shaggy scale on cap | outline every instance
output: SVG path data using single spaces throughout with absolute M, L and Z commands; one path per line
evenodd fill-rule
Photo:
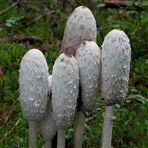
M 98 89 L 100 76 L 100 49 L 97 44 L 93 41 L 84 41 L 77 50 L 76 52 L 76 56 L 75 56 L 78 63 L 80 76 L 81 91 L 82 95 L 81 97 L 82 101 L 82 110 L 87 111 L 92 111 L 93 108 L 95 104 L 96 100 L 96 93 Z
M 20 95 L 22 111 L 25 117 L 29 120 L 35 120 L 39 121 L 40 120 L 44 117 L 46 110 L 47 103 L 48 97 L 47 98 L 48 90 L 48 68 L 46 60 L 42 52 L 37 49 L 31 49 L 26 53 L 22 59 L 20 66 L 20 74 L 19 79 L 20 91 Z
M 77 62 L 73 56 L 68 56 L 63 53 L 57 58 L 53 67 L 52 78 L 52 99 L 53 115 L 56 122 L 57 127 L 60 128 L 66 128 L 70 126 L 73 120 L 76 108 L 78 94 L 79 88 L 79 72 Z
M 82 42 L 86 40 L 89 41 L 95 41 L 96 43 L 96 33 L 97 35 L 96 21 L 91 11 L 87 7 L 83 6 L 80 6 L 76 8 L 69 17 L 65 27 L 64 34 L 61 51 L 62 52 L 75 55 L 76 50 Z
M 103 96 L 105 99 L 105 101 L 106 105 L 110 105 L 109 106 L 114 104 L 120 102 L 126 98 L 126 96 L 128 89 L 128 84 L 130 67 L 131 55 L 131 49 L 129 40 L 126 34 L 122 31 L 115 29 L 114 29 L 106 35 L 105 39 L 102 46 L 102 88 Z

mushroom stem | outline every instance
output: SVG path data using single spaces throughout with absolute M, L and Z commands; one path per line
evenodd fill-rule
M 44 148 L 52 148 L 52 141 L 50 139 L 46 139 L 45 142 Z
M 65 148 L 65 141 L 66 129 L 58 129 L 58 135 L 57 144 L 57 148 Z
M 113 106 L 106 106 L 105 109 L 105 111 L 103 115 L 104 116 L 103 131 L 102 135 L 101 148 L 111 148 L 112 133 L 113 123 L 114 115 Z
M 74 148 L 82 148 L 83 136 L 84 126 L 85 120 L 85 116 L 83 112 L 82 111 L 78 111 L 76 114 L 76 117 L 74 125 Z
M 29 121 L 29 148 L 37 148 L 37 135 L 36 126 L 36 122 L 34 121 Z

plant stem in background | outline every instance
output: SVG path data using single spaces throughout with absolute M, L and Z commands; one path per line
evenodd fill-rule
M 45 142 L 44 148 L 52 148 L 52 141 L 50 139 L 46 139 Z
M 36 122 L 34 121 L 29 121 L 29 148 L 37 148 L 37 135 L 36 126 Z
M 104 116 L 103 114 L 104 118 L 103 128 L 102 139 L 101 148 L 111 148 L 112 133 L 113 123 L 114 114 L 113 110 L 113 106 L 106 106 L 105 109 Z
M 76 116 L 74 126 L 74 148 L 82 148 L 83 136 L 84 126 L 85 120 L 85 116 L 83 112 L 82 111 L 78 111 L 76 114 Z
M 57 144 L 57 148 L 65 148 L 65 141 L 66 129 L 58 129 L 58 135 Z

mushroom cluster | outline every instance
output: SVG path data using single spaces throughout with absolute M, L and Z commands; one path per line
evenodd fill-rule
M 60 54 L 55 61 L 52 72 L 52 75 L 49 75 L 47 62 L 41 51 L 37 49 L 32 49 L 27 52 L 22 59 L 20 66 L 20 74 L 19 78 L 21 106 L 24 117 L 26 117 L 29 123 L 29 148 L 37 148 L 37 124 L 39 124 L 40 132 L 45 140 L 45 148 L 52 148 L 52 140 L 56 133 L 58 133 L 57 144 L 57 148 L 65 148 L 65 140 L 66 130 L 74 123 L 74 148 L 82 148 L 83 134 L 84 130 L 85 116 L 85 112 L 92 112 L 95 106 L 97 98 L 97 93 L 101 85 L 101 88 L 105 104 L 104 120 L 103 127 L 101 148 L 110 148 L 111 144 L 112 130 L 114 114 L 112 105 L 121 102 L 126 98 L 127 92 L 130 67 L 131 53 L 130 43 L 128 37 L 123 31 L 115 29 L 107 34 L 102 45 L 102 51 L 99 47 L 96 42 L 97 29 L 96 21 L 90 9 L 84 6 L 79 6 L 72 12 L 67 21 L 64 33 Z

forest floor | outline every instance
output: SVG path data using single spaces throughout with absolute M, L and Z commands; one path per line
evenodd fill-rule
M 28 144 L 28 127 L 27 120 L 23 117 L 20 106 L 18 86 L 19 66 L 21 60 L 24 54 L 31 48 L 38 48 L 43 52 L 47 60 L 50 72 L 52 71 L 52 67 L 55 60 L 59 54 L 65 25 L 68 17 L 74 8 L 70 7 L 64 8 L 49 2 L 49 4 L 43 3 L 38 0 L 30 1 L 27 3 L 20 3 L 22 4 L 13 3 L 13 8 L 8 6 L 12 6 L 10 1 L 6 1 L 0 2 L 0 148 L 26 148 Z M 115 117 L 113 131 L 112 146 L 116 148 L 148 148 L 148 49 L 148 9 L 136 9 L 137 7 L 130 8 L 130 9 L 122 7 L 120 8 L 105 8 L 103 4 L 86 3 L 79 3 L 89 7 L 93 12 L 97 22 L 98 34 L 97 42 L 100 48 L 105 36 L 109 31 L 116 28 L 123 30 L 128 36 L 130 40 L 132 49 L 132 58 L 129 85 L 129 91 L 127 100 L 121 104 L 114 105 Z M 84 140 L 84 148 L 97 148 L 100 143 L 102 129 L 104 105 L 102 96 L 98 93 L 98 99 L 95 108 L 92 113 L 86 113 Z M 69 148 L 73 137 L 73 129 L 72 127 L 68 129 L 66 136 L 67 142 Z M 41 148 L 44 142 L 42 137 L 39 133 L 38 138 L 38 147 Z M 9 7 L 10 10 L 2 11 Z

